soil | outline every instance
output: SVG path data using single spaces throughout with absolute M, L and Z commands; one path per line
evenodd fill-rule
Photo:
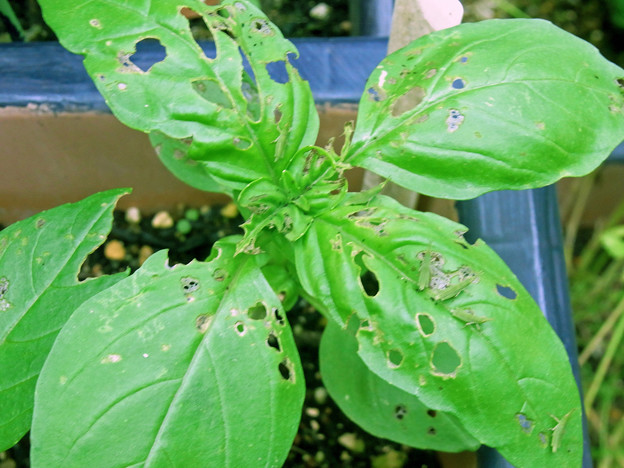
M 437 468 L 441 466 L 434 452 L 422 451 L 371 436 L 359 428 L 344 415 L 329 396 L 322 383 L 318 361 L 318 348 L 325 319 L 305 301 L 301 300 L 288 314 L 302 361 L 306 382 L 306 397 L 298 433 L 284 466 L 296 468 L 332 468 L 336 467 L 363 468 L 387 468 L 418 467 Z M 148 253 L 163 249 L 169 249 L 170 263 L 187 263 L 195 258 L 201 260 L 207 257 L 214 242 L 224 236 L 243 232 L 239 226 L 243 221 L 233 209 L 233 204 L 225 207 L 204 208 L 199 210 L 185 210 L 181 208 L 168 220 L 166 215 L 164 225 L 174 224 L 169 227 L 156 228 L 152 225 L 153 217 L 147 217 L 138 222 L 128 222 L 126 213 L 118 211 L 114 213 L 114 224 L 108 240 L 87 258 L 81 270 L 80 278 L 112 273 L 130 268 L 135 271 Z M 29 441 L 27 436 L 6 453 L 0 453 L 0 468 L 29 468 Z

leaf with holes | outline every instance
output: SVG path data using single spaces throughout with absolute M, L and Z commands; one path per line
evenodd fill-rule
M 209 58 L 192 37 L 188 21 L 182 13 L 179 2 L 172 0 L 149 2 L 108 1 L 105 9 L 98 2 L 66 0 L 40 0 L 45 20 L 54 30 L 64 47 L 85 57 L 84 65 L 113 112 L 126 125 L 155 135 L 152 139 L 163 140 L 159 134 L 182 141 L 184 148 L 163 143 L 159 148 L 160 156 L 176 175 L 195 186 L 219 187 L 230 193 L 261 177 L 276 178 L 291 154 L 314 141 L 318 131 L 318 116 L 308 84 L 302 80 L 289 61 L 289 55 L 298 53 L 295 48 L 264 15 L 258 8 L 243 0 L 225 0 L 218 6 L 207 6 L 199 0 L 191 0 L 183 4 L 201 15 L 215 42 L 217 56 Z M 156 46 L 164 49 L 164 58 L 154 61 L 156 54 L 146 55 L 147 64 L 137 51 L 145 44 L 146 51 Z M 199 180 L 201 171 L 183 167 L 198 163 L 210 171 L 206 181 Z
M 465 430 L 454 416 L 428 408 L 415 396 L 392 385 L 369 370 L 357 355 L 358 346 L 355 337 L 330 320 L 323 333 L 320 348 L 320 366 L 323 382 L 332 398 L 347 416 L 368 432 L 376 436 L 414 447 L 450 452 L 456 452 L 464 450 L 476 450 L 481 444 Z M 359 324 L 356 319 L 356 329 Z
M 279 300 L 260 272 L 262 257 L 242 255 L 232 258 L 238 238 L 229 238 L 216 243 L 211 261 L 168 267 L 166 251 L 156 253 L 134 274 L 110 289 L 86 302 L 76 311 L 60 334 L 44 367 L 37 388 L 32 431 L 32 459 L 34 468 L 76 466 L 109 467 L 113 453 L 115 466 L 217 466 L 221 467 L 280 466 L 285 460 L 298 427 L 305 389 L 302 371 L 293 337 Z
M 621 141 L 624 133 L 624 70 L 604 59 L 593 46 L 541 20 L 493 20 L 459 26 L 427 35 L 385 58 L 370 76 L 360 102 L 358 117 L 351 147 L 345 157 L 347 162 L 369 169 L 405 187 L 432 196 L 456 199 L 472 198 L 485 192 L 502 189 L 522 189 L 547 185 L 562 177 L 586 174 L 600 164 Z M 405 102 L 418 102 L 415 106 L 406 108 Z
M 430 409 L 450 414 L 474 437 L 483 443 L 496 448 L 512 463 L 519 466 L 579 466 L 582 454 L 581 411 L 574 411 L 569 418 L 557 451 L 551 450 L 550 440 L 554 421 L 551 415 L 560 418 L 580 406 L 579 396 L 564 347 L 530 296 L 498 256 L 484 244 L 469 245 L 462 237 L 465 227 L 433 214 L 413 211 L 386 197 L 378 196 L 366 204 L 350 203 L 350 195 L 339 207 L 316 218 L 306 233 L 294 244 L 297 272 L 306 296 L 329 318 L 344 329 L 354 319 L 357 326 L 358 355 L 370 370 L 392 385 L 415 396 Z M 428 281 L 425 285 L 419 278 L 426 270 Z
M 96 194 L 77 203 L 63 205 L 14 224 L 0 232 L 0 370 L 0 451 L 12 446 L 27 432 L 31 423 L 35 386 L 39 373 L 59 331 L 72 313 L 81 303 L 95 294 L 110 287 L 122 279 L 123 273 L 78 282 L 77 275 L 87 255 L 103 242 L 111 228 L 113 208 L 120 197 L 128 192 L 125 188 Z

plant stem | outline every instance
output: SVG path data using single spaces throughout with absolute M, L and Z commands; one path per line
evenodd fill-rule
M 624 311 L 624 296 L 614 311 L 612 312 L 611 316 L 618 315 L 618 322 L 614 330 L 604 355 L 599 364 L 593 379 L 586 393 L 584 405 L 586 412 L 589 412 L 594 402 L 600 387 L 605 377 L 612 360 L 624 336 L 624 314 L 621 313 Z

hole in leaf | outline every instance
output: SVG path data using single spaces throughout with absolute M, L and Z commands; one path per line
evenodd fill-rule
M 185 294 L 189 294 L 199 289 L 200 285 L 198 280 L 194 278 L 190 277 L 184 277 L 180 279 L 181 285 L 182 288 Z
M 401 420 L 404 418 L 407 413 L 407 408 L 403 405 L 397 405 L 394 411 L 394 415 L 396 419 Z
M 285 321 L 283 316 L 282 316 L 277 308 L 273 308 L 274 317 L 279 325 L 283 326 L 285 325 Z
M 236 148 L 241 150 L 245 150 L 249 149 L 252 145 L 251 141 L 245 138 L 240 137 L 236 137 L 233 139 L 233 143 Z
M 36 229 L 40 229 L 41 228 L 46 224 L 46 220 L 42 218 L 38 218 L 35 225 Z
M 189 27 L 192 35 L 195 40 L 204 42 L 209 41 L 214 42 L 213 34 L 208 27 L 201 14 L 198 12 L 186 7 L 180 11 L 188 18 Z M 209 59 L 216 59 L 216 49 L 212 43 L 209 48 L 203 48 L 205 56 Z M 225 22 L 222 26 L 224 30 L 227 29 Z
M 264 36 L 271 36 L 275 34 L 275 33 L 272 27 L 266 20 L 262 19 L 254 19 L 251 24 L 251 31 L 260 34 Z
M 544 448 L 548 447 L 549 443 L 549 441 L 547 435 L 543 433 L 539 433 L 538 436 L 538 437 L 540 441 L 540 445 Z
M 204 99 L 217 105 L 224 108 L 230 109 L 232 108 L 232 104 L 227 96 L 221 87 L 216 81 L 206 79 L 204 80 L 196 80 L 192 82 L 193 90 Z
M 288 359 L 284 359 L 278 366 L 278 369 L 281 375 L 284 380 L 292 380 L 291 378 L 293 375 L 292 368 L 291 370 L 292 365 Z
M 402 362 L 404 357 L 402 352 L 400 350 L 392 349 L 394 350 L 390 350 L 387 354 L 389 367 L 394 368 L 396 368 L 400 366 Z
M 248 316 L 253 320 L 260 320 L 265 319 L 267 315 L 267 311 L 266 307 L 263 303 L 259 302 L 257 304 L 249 308 L 247 312 Z
M 266 69 L 271 79 L 276 82 L 282 84 L 288 83 L 289 79 L 286 67 L 286 62 L 282 60 L 282 61 L 271 62 L 266 64 Z
M 279 123 L 282 117 L 282 112 L 278 109 L 280 108 L 275 108 L 274 111 L 274 120 L 276 124 Z
M 239 336 L 243 336 L 246 332 L 246 328 L 244 324 L 245 323 L 238 321 L 240 322 L 236 322 L 235 327 L 235 329 L 237 333 Z
M 616 83 L 619 87 L 624 88 L 624 78 L 618 78 L 620 79 L 616 79 Z
M 142 71 L 147 72 L 155 65 L 163 61 L 167 55 L 166 49 L 157 38 L 145 38 L 137 43 L 135 46 L 136 52 L 129 57 L 128 62 L 132 63 Z
M 455 89 L 463 89 L 465 86 L 465 81 L 459 77 L 452 82 L 452 87 Z
M 468 61 L 468 57 L 467 56 L 463 56 L 460 58 L 460 62 L 462 63 L 466 63 Z
M 222 269 L 218 268 L 213 271 L 212 277 L 213 275 L 214 280 L 219 282 L 224 281 L 227 276 L 227 272 Z
M 214 318 L 214 315 L 211 315 L 203 314 L 201 315 L 200 315 L 196 318 L 195 325 L 198 331 L 203 334 L 207 331 L 211 324 Z
M 437 415 L 437 411 L 432 409 L 428 409 L 427 411 L 427 415 L 432 418 L 435 418 Z
M 247 102 L 247 106 L 246 110 L 248 118 L 256 122 L 260 120 L 261 116 L 261 107 L 259 94 L 253 77 L 244 71 L 241 89 L 243 96 Z
M 521 413 L 517 413 L 519 414 L 516 414 L 516 418 L 521 428 L 526 434 L 530 434 L 532 431 L 534 427 L 534 422 L 526 417 L 527 416 Z
M 267 341 L 267 345 L 275 349 L 279 352 L 281 349 L 277 336 L 272 332 L 268 335 Z
M 427 430 L 427 434 L 432 436 L 436 435 L 437 432 L 435 428 L 433 427 L 429 427 Z
M 497 293 L 503 297 L 512 300 L 516 299 L 517 295 L 517 294 L 512 288 L 499 284 L 498 283 L 496 287 L 497 289 Z
M 392 110 L 392 115 L 397 117 L 417 107 L 421 103 L 425 96 L 425 90 L 422 88 L 417 86 L 412 88 L 405 93 L 401 96 L 393 103 Z
M 457 370 L 461 365 L 461 359 L 456 350 L 446 341 L 437 343 L 432 353 L 431 365 L 432 365 L 435 374 L 438 375 L 450 377 L 454 377 Z
M 360 282 L 365 292 L 369 297 L 373 297 L 378 294 L 379 290 L 379 284 L 378 280 L 376 276 L 373 272 L 367 270 L 362 274 L 360 276 Z
M 429 337 L 434 333 L 435 329 L 435 323 L 433 319 L 429 314 L 425 313 L 416 313 L 416 319 L 417 323 L 420 333 L 425 337 Z

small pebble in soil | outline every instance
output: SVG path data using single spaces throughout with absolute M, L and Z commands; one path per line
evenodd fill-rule
M 141 265 L 154 253 L 154 249 L 151 247 L 147 245 L 143 245 L 139 250 L 138 255 L 138 261 L 139 265 Z
M 171 215 L 166 211 L 161 211 L 156 213 L 152 219 L 152 227 L 159 229 L 167 229 L 173 227 L 174 221 Z
M 126 255 L 126 250 L 124 245 L 121 241 L 113 239 L 107 242 L 104 249 L 104 256 L 108 259 L 112 261 L 120 261 L 124 259 Z
M 390 449 L 388 452 L 381 455 L 371 457 L 372 468 L 402 468 L 407 460 L 407 455 L 403 452 L 398 451 Z

